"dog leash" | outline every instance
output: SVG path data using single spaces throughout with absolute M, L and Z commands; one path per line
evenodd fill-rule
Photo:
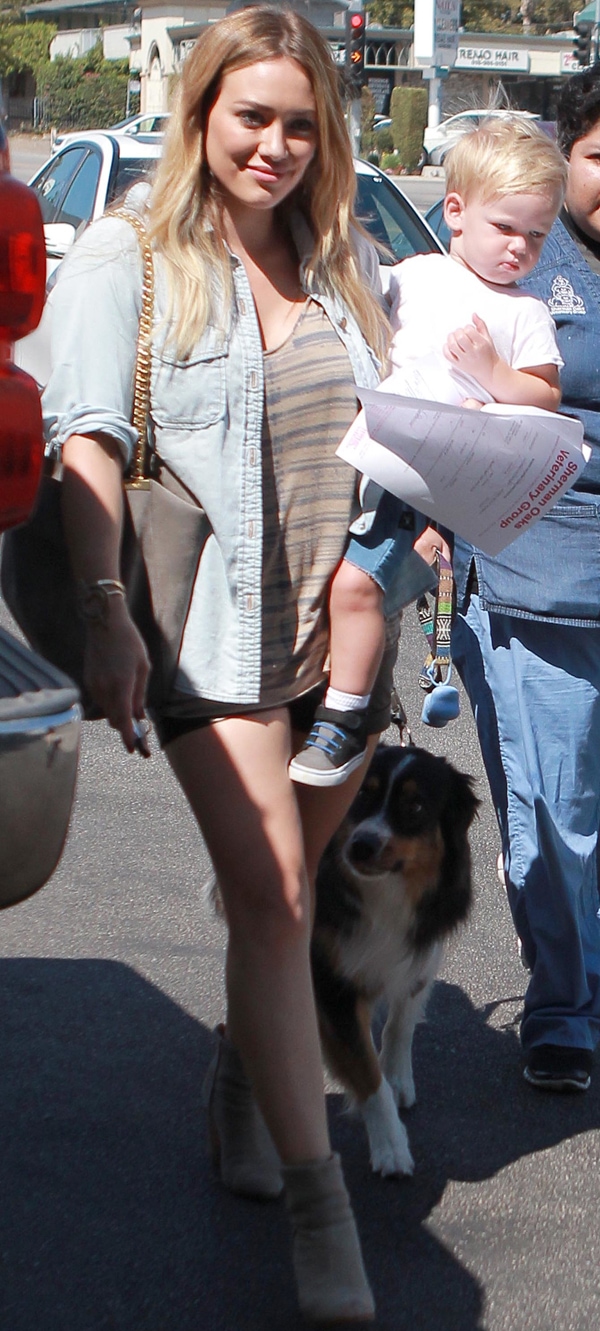
M 439 550 L 437 557 L 438 586 L 431 606 L 425 594 L 417 602 L 417 613 L 430 649 L 419 674 L 419 686 L 427 695 L 423 704 L 421 719 L 424 724 L 440 728 L 460 715 L 460 700 L 458 690 L 450 683 L 452 675 L 451 643 L 454 585 L 452 568 L 450 563 Z
M 399 743 L 401 747 L 414 747 L 414 742 L 409 728 L 407 716 L 404 707 L 394 686 L 392 689 L 391 700 L 391 707 L 390 724 L 396 725 L 399 731 Z
M 437 561 L 438 587 L 431 603 L 425 594 L 418 598 L 416 605 L 418 618 L 428 643 L 429 649 L 418 678 L 418 683 L 422 690 L 428 693 L 438 684 L 447 682 L 451 665 L 450 642 L 452 619 L 454 583 L 451 563 L 438 551 Z

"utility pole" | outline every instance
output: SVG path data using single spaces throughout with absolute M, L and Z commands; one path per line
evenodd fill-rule
M 461 5 L 460 0 L 415 0 L 414 13 L 414 61 L 421 69 L 423 79 L 429 82 L 428 127 L 436 127 L 440 122 L 442 81 L 455 61 L 457 48 Z

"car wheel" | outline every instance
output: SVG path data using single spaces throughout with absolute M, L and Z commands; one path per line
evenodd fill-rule
M 426 151 L 423 147 L 417 164 L 416 170 L 420 173 L 423 169 L 428 163 L 429 159 Z

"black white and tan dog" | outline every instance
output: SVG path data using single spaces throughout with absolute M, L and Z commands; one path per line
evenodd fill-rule
M 416 747 L 378 747 L 362 787 L 343 824 L 323 855 L 318 875 L 315 925 L 312 946 L 312 966 L 323 1048 L 327 1063 L 357 1104 L 366 1125 L 373 1171 L 385 1176 L 413 1173 L 413 1165 L 406 1130 L 397 1112 L 416 1101 L 411 1059 L 413 1035 L 441 962 L 445 940 L 468 915 L 472 894 L 468 832 L 479 803 L 472 790 L 472 778 L 461 773 L 443 758 Z M 374 1006 L 385 998 L 388 1011 L 379 1058 L 370 1032 Z

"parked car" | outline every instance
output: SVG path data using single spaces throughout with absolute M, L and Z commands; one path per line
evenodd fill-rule
M 89 223 L 102 215 L 107 207 L 136 181 L 149 175 L 161 154 L 160 136 L 153 142 L 107 132 L 89 132 L 72 138 L 40 168 L 30 182 L 39 199 L 43 215 L 47 254 L 47 290 L 51 291 L 59 264 L 76 238 Z M 375 166 L 357 159 L 355 164 L 357 177 L 357 213 L 366 228 L 382 248 L 380 255 L 382 281 L 385 289 L 390 265 L 409 255 L 441 249 L 437 238 L 421 215 L 404 194 Z M 47 380 L 49 371 L 49 321 L 46 313 L 37 330 L 21 343 L 18 350 L 19 363 L 43 385 Z
M 169 112 L 140 114 L 126 119 L 108 127 L 110 132 L 126 133 L 134 136 L 161 133 L 165 133 L 170 116 Z
M 46 288 L 47 294 L 51 291 L 59 265 L 76 238 L 90 222 L 102 216 L 106 208 L 136 181 L 148 175 L 160 157 L 163 141 L 159 135 L 154 141 L 142 142 L 131 136 L 90 132 L 71 137 L 36 173 L 29 183 L 38 198 L 43 218 L 47 257 Z M 49 323 L 46 311 L 38 328 L 19 344 L 16 351 L 17 363 L 22 366 L 42 385 L 47 381 L 49 370 Z
M 442 196 L 435 204 L 430 207 L 425 216 L 429 225 L 434 232 L 445 249 L 449 249 L 451 234 L 449 229 L 444 219 L 444 197 Z
M 80 735 L 81 710 L 76 686 L 0 626 L 0 908 L 28 897 L 45 883 L 57 865 L 65 841 L 74 795 Z M 45 277 L 44 234 L 36 194 L 10 176 L 7 147 L 0 123 L 0 532 L 27 520 L 34 503 L 42 467 L 43 447 L 41 414 L 36 383 L 10 360 L 12 342 L 37 323 L 43 309 Z
M 108 133 L 126 134 L 131 136 L 146 138 L 165 133 L 170 115 L 169 111 L 159 113 L 148 113 L 126 118 L 107 128 Z M 52 148 L 53 154 L 65 144 L 79 138 L 81 131 L 68 131 L 56 135 L 53 141 Z
M 466 110 L 443 121 L 437 127 L 427 127 L 424 134 L 423 151 L 423 164 L 442 165 L 447 154 L 463 134 L 475 128 L 485 119 L 518 115 L 528 119 L 539 121 L 540 117 L 529 112 L 518 110 L 514 109 L 478 109 Z

